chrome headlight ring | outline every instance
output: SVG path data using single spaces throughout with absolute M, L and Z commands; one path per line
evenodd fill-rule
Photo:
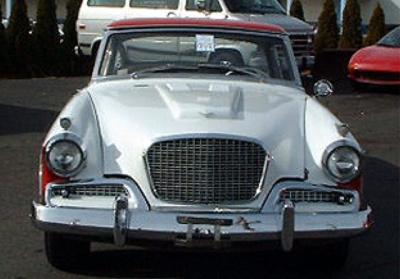
M 350 141 L 346 140 L 341 140 L 333 143 L 327 147 L 323 154 L 322 163 L 324 171 L 327 175 L 330 178 L 334 181 L 340 183 L 346 183 L 351 181 L 359 176 L 361 172 L 363 158 L 362 157 L 362 152 L 358 146 L 354 143 Z
M 58 176 L 63 177 L 71 177 L 75 175 L 81 171 L 84 166 L 86 159 L 86 152 L 83 146 L 82 141 L 80 137 L 72 133 L 63 133 L 55 136 L 49 140 L 45 146 L 45 155 L 46 163 L 49 168 L 52 172 Z

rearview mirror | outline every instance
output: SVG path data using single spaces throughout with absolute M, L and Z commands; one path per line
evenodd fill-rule
M 317 81 L 314 85 L 313 91 L 315 96 L 324 97 L 331 95 L 334 91 L 334 87 L 333 87 L 332 83 L 327 80 L 322 79 L 322 80 Z

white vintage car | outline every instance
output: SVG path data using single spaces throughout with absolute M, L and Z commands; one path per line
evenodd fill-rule
M 280 27 L 239 21 L 176 19 L 123 20 L 111 24 L 101 44 L 90 84 L 73 97 L 60 114 L 45 139 L 41 153 L 39 199 L 32 204 L 32 218 L 35 225 L 45 231 L 46 254 L 50 263 L 59 268 L 67 268 L 82 262 L 90 251 L 90 241 L 110 241 L 118 245 L 132 244 L 155 248 L 173 247 L 177 249 L 256 249 L 278 243 L 285 252 L 305 243 L 325 246 L 331 265 L 342 265 L 346 259 L 349 238 L 364 232 L 371 226 L 370 209 L 364 199 L 361 173 L 362 149 L 344 124 L 336 118 L 313 97 L 306 95 L 303 89 L 288 35 Z M 331 85 L 323 81 L 314 85 L 317 95 L 331 94 Z

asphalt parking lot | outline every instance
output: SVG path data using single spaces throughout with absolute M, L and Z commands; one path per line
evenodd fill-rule
M 13 80 L 0 80 L 0 272 L 0 278 L 207 278 L 378 278 L 399 278 L 399 230 L 400 118 L 400 94 L 379 92 L 373 92 L 359 94 L 352 92 L 347 85 L 338 84 L 338 94 L 321 100 L 327 106 L 341 119 L 348 123 L 368 154 L 365 167 L 365 189 L 366 195 L 375 212 L 376 225 L 368 234 L 352 240 L 350 256 L 344 269 L 340 271 L 333 271 L 321 268 L 301 254 L 289 255 L 277 252 L 218 254 L 213 253 L 199 254 L 183 254 L 177 253 L 136 251 L 131 249 L 117 249 L 112 246 L 101 244 L 94 245 L 93 257 L 88 265 L 72 273 L 61 272 L 51 267 L 45 259 L 42 234 L 32 226 L 28 216 L 31 202 L 37 191 L 37 178 L 38 158 L 41 142 L 47 130 L 59 111 L 71 96 L 88 82 L 88 78 Z

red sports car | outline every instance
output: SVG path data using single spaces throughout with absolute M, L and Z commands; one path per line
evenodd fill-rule
M 356 89 L 366 85 L 400 86 L 400 25 L 385 36 L 375 45 L 361 49 L 354 54 L 350 60 L 348 67 L 349 77 Z

